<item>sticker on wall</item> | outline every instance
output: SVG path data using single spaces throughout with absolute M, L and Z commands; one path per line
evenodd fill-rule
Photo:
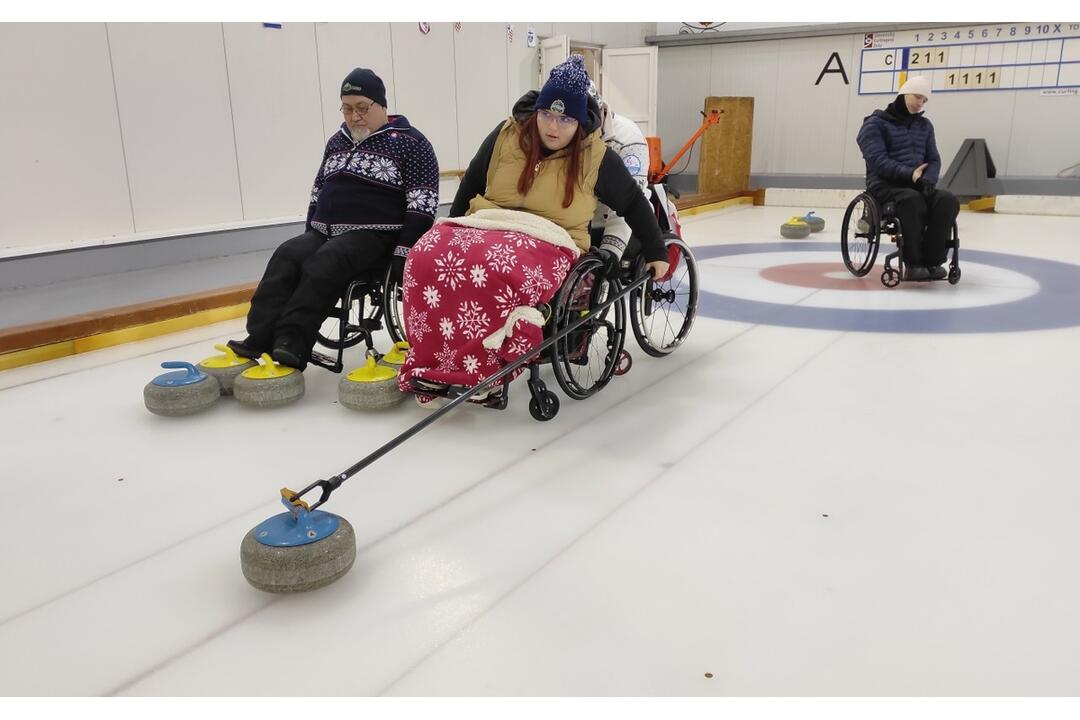
M 532 48 L 536 47 L 537 41 L 537 36 L 535 31 L 533 28 L 529 28 L 526 35 L 527 47 Z
M 282 23 L 267 22 L 263 22 L 261 26 L 265 29 L 282 29 L 283 26 Z
M 429 23 L 425 22 L 418 22 L 418 28 L 421 33 L 425 35 L 429 33 L 431 28 Z
M 506 32 L 507 40 L 508 44 L 512 44 L 513 40 L 513 29 L 512 24 L 507 23 L 506 26 Z
M 455 22 L 454 27 L 455 25 L 455 30 L 456 32 L 460 32 L 462 27 L 462 23 L 460 22 Z

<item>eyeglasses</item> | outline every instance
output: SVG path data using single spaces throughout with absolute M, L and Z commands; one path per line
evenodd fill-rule
M 545 109 L 538 110 L 538 116 L 546 122 L 556 122 L 565 129 L 578 122 L 576 119 L 568 115 L 562 115 L 553 113 Z
M 357 114 L 364 117 L 370 110 L 373 104 L 374 103 L 368 103 L 355 106 L 342 105 L 339 110 L 346 116 Z

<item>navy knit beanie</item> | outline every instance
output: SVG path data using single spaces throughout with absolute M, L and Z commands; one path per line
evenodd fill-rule
M 552 69 L 548 80 L 542 88 L 535 104 L 535 109 L 546 109 L 573 117 L 583 124 L 588 122 L 586 97 L 589 85 L 589 78 L 584 66 L 584 58 L 579 54 L 573 54 L 565 61 Z
M 343 81 L 341 89 L 341 96 L 352 95 L 364 95 L 383 107 L 387 106 L 385 87 L 383 82 L 372 70 L 365 68 L 355 68 Z

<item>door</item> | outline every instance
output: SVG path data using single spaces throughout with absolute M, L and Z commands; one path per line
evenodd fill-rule
M 611 109 L 616 113 L 628 118 L 637 123 L 645 136 L 655 136 L 657 128 L 657 81 L 658 47 L 646 47 L 603 50 L 601 68 L 601 93 Z
M 542 39 L 540 45 L 540 60 L 538 89 L 542 88 L 546 82 L 551 69 L 569 57 L 569 41 L 567 35 L 559 35 L 551 38 Z

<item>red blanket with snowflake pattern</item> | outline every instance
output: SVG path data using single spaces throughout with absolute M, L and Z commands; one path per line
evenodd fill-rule
M 415 377 L 437 384 L 471 387 L 542 342 L 543 328 L 535 324 L 540 315 L 528 309 L 551 300 L 563 282 L 577 254 L 519 231 L 479 229 L 446 222 L 434 225 L 410 250 L 404 276 L 404 323 L 411 347 L 398 382 L 403 391 L 414 391 L 411 381 Z

